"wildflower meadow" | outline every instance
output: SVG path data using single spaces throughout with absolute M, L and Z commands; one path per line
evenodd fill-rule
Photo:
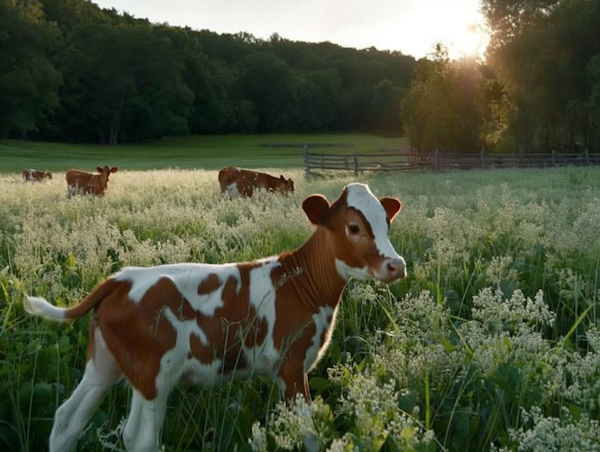
M 0 175 L 0 451 L 45 451 L 55 409 L 72 391 L 84 372 L 89 327 L 84 319 L 64 325 L 28 316 L 23 309 L 23 294 L 42 296 L 61 307 L 76 304 L 106 277 L 124 267 L 181 262 L 223 263 L 256 259 L 300 246 L 312 230 L 299 205 L 310 193 L 322 193 L 333 201 L 345 184 L 354 181 L 366 182 L 377 196 L 398 196 L 404 207 L 390 229 L 391 242 L 407 262 L 408 278 L 391 286 L 351 281 L 344 294 L 331 346 L 309 378 L 313 402 L 280 403 L 277 385 L 264 378 L 225 382 L 213 388 L 179 385 L 171 396 L 162 439 L 163 451 L 184 451 L 600 451 L 600 168 L 568 168 L 554 169 L 371 174 L 306 180 L 300 170 L 285 171 L 296 182 L 296 192 L 289 196 L 260 193 L 252 199 L 229 199 L 220 193 L 216 171 L 192 170 L 122 171 L 113 176 L 105 198 L 67 197 L 63 172 L 44 183 L 24 183 L 18 174 Z M 112 389 L 94 414 L 77 445 L 80 451 L 124 450 L 119 433 L 128 410 L 130 388 L 123 381 Z

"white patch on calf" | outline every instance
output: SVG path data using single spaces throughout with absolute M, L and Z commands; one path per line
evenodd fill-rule
M 257 347 L 249 348 L 244 347 L 245 357 L 248 363 L 248 367 L 256 374 L 275 376 L 276 372 L 275 368 L 280 356 L 279 351 L 275 349 L 273 333 L 276 317 L 275 303 L 276 297 L 276 289 L 271 278 L 272 271 L 281 265 L 277 258 L 268 258 L 259 260 L 264 265 L 250 270 L 249 304 L 255 308 L 257 322 L 265 318 L 267 325 L 267 332 L 264 343 Z
M 331 335 L 332 328 L 330 327 L 335 312 L 333 308 L 329 306 L 321 306 L 318 313 L 314 314 L 313 318 L 316 328 L 310 347 L 307 349 L 303 368 L 305 374 L 311 370 L 321 358 L 327 348 Z M 321 339 L 324 333 L 327 336 L 323 342 L 323 346 L 321 346 Z
M 370 226 L 374 236 L 374 242 L 380 254 L 386 258 L 401 259 L 391 243 L 388 236 L 389 231 L 387 214 L 381 203 L 372 193 L 366 185 L 357 183 L 352 183 L 347 186 L 347 205 L 361 212 Z
M 227 264 L 219 265 L 188 263 L 181 264 L 169 264 L 152 267 L 129 267 L 116 274 L 113 278 L 117 281 L 129 281 L 133 284 L 128 295 L 135 304 L 139 303 L 148 290 L 156 284 L 163 277 L 169 278 L 175 285 L 181 293 L 190 303 L 194 309 L 199 311 L 206 315 L 214 315 L 215 310 L 222 305 L 221 294 L 223 287 L 213 293 L 219 292 L 218 296 L 213 294 L 205 295 L 198 295 L 198 289 L 201 283 L 206 279 L 209 274 L 216 274 L 222 285 L 230 276 L 234 276 L 238 282 L 238 293 L 241 287 L 239 270 L 236 264 Z
M 198 384 L 213 384 L 217 382 L 221 376 L 221 359 L 216 359 L 209 364 L 204 364 L 194 358 L 188 359 L 191 350 L 191 346 L 190 342 L 192 335 L 197 336 L 204 347 L 211 347 L 205 333 L 195 319 L 181 321 L 170 309 L 166 309 L 162 312 L 165 317 L 173 327 L 177 333 L 176 345 L 162 356 L 161 361 L 160 370 L 156 378 L 156 387 L 159 391 L 162 387 L 170 390 L 183 374 L 186 380 Z

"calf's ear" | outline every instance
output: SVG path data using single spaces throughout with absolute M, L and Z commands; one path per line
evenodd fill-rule
M 308 197 L 302 202 L 302 207 L 309 220 L 314 224 L 318 226 L 326 224 L 329 217 L 330 205 L 327 199 L 322 195 L 316 194 Z
M 118 171 L 118 167 L 112 167 L 110 171 L 112 173 L 114 173 Z
M 396 216 L 401 210 L 403 204 L 396 198 L 385 197 L 380 199 L 380 201 L 384 208 L 387 214 L 388 219 L 391 223 Z
M 99 166 L 96 168 L 97 172 L 102 173 L 103 169 L 103 168 Z

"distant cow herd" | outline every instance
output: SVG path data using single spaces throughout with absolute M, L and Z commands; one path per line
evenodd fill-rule
M 256 190 L 263 190 L 273 193 L 294 193 L 294 183 L 292 179 L 287 179 L 282 175 L 278 178 L 266 173 L 228 166 L 220 170 L 218 176 L 221 191 L 225 194 L 232 196 L 252 197 Z M 102 167 L 98 166 L 96 174 L 75 169 L 71 169 L 66 172 L 66 178 L 69 198 L 78 194 L 97 196 L 103 196 L 108 190 L 109 175 L 118 171 L 117 167 L 106 166 Z M 26 182 L 39 182 L 52 178 L 51 172 L 32 169 L 25 169 L 22 176 Z

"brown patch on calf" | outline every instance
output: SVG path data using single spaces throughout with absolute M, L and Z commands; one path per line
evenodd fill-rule
M 215 291 L 219 288 L 221 284 L 217 274 L 212 273 L 207 276 L 207 278 L 200 283 L 198 290 L 198 295 L 207 295 Z
M 196 320 L 207 337 L 209 345 L 205 348 L 198 340 L 193 356 L 204 364 L 211 362 L 216 357 L 222 360 L 222 371 L 225 375 L 237 369 L 245 369 L 248 364 L 243 354 L 241 346 L 242 342 L 247 348 L 263 345 L 267 334 L 268 326 L 265 319 L 257 319 L 256 309 L 249 303 L 250 273 L 252 269 L 259 267 L 263 264 L 256 262 L 238 264 L 240 280 L 233 276 L 228 277 L 224 284 L 222 295 L 223 306 L 216 309 L 213 316 L 205 316 L 198 312 Z M 221 285 L 216 285 L 214 279 L 208 276 L 213 282 L 209 283 L 216 291 Z
M 162 356 L 176 345 L 177 333 L 174 327 L 165 317 L 164 310 L 169 309 L 181 320 L 188 320 L 194 318 L 195 313 L 186 299 L 181 294 L 171 279 L 163 277 L 147 290 L 139 303 L 133 303 L 128 296 L 132 285 L 130 281 L 121 281 L 115 289 L 96 310 L 95 316 L 106 343 L 122 372 L 136 389 L 148 400 L 154 399 L 156 395 L 155 381 L 160 369 L 160 363 Z

